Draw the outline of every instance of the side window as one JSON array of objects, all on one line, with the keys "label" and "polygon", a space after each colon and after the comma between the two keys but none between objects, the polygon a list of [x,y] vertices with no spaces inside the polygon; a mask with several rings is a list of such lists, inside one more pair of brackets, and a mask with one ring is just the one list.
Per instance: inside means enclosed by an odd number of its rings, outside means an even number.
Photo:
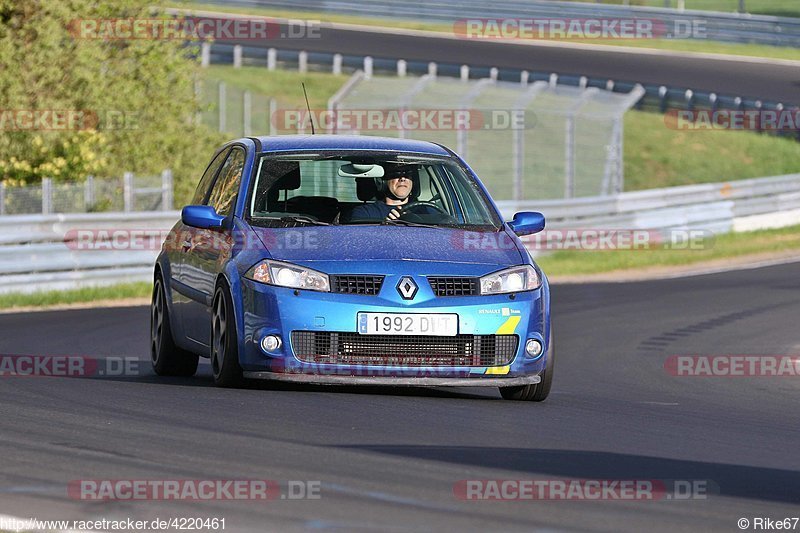
[{"label": "side window", "polygon": [[202,204],[218,170],[225,160],[226,157],[230,150],[227,149],[220,152],[212,161],[203,175],[192,199],[189,205],[198,205]]},{"label": "side window", "polygon": [[232,214],[234,209],[245,160],[245,152],[239,148],[234,148],[220,171],[209,198],[208,205],[213,206],[218,214],[228,216]]}]

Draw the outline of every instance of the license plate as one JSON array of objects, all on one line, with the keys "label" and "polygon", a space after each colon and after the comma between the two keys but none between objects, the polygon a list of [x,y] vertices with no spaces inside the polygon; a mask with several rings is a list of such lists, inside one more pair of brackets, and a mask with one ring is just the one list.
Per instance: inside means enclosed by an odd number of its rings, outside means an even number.
[{"label": "license plate", "polygon": [[396,335],[416,335],[455,336],[458,332],[458,314],[386,313],[365,313],[358,313],[358,333],[366,335],[391,334]]}]

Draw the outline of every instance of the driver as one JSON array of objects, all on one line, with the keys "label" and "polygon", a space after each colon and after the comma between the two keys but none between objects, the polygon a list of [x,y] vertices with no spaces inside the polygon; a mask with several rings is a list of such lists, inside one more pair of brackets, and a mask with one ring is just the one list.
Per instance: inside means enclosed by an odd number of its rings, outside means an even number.
[{"label": "driver", "polygon": [[[413,202],[412,194],[413,186],[413,168],[409,165],[402,165],[386,171],[384,177],[380,178],[383,182],[378,189],[378,194],[384,197],[373,202],[357,206],[352,212],[350,218],[354,220],[396,220],[402,216],[404,207]],[[418,214],[434,214],[437,212],[428,206],[423,205],[414,210]]]}]

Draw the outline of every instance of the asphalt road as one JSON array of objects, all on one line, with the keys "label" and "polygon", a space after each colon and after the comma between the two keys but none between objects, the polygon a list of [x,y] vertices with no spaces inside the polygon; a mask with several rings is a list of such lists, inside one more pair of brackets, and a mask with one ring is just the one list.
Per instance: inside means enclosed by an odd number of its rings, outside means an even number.
[{"label": "asphalt road", "polygon": [[[455,530],[526,531],[738,531],[738,518],[797,516],[800,497],[798,377],[723,378],[675,377],[663,370],[666,357],[675,354],[800,354],[800,264],[674,280],[623,284],[557,286],[552,289],[558,356],[553,395],[543,404],[502,401],[496,391],[275,387],[228,390],[213,388],[207,365],[195,379],[155,378],[148,368],[143,376],[118,379],[0,377],[0,514],[70,519],[114,518],[225,517],[227,531],[432,531]],[[147,307],[0,315],[0,353],[147,357]],[[233,479],[237,478],[320,481],[321,499],[225,502],[151,501],[88,502],[68,498],[66,484],[77,479]],[[711,492],[706,499],[645,501],[463,501],[454,496],[453,484],[466,479],[566,479],[672,479],[708,481]]]},{"label": "asphalt road", "polygon": [[[668,55],[656,55],[637,53],[633,50],[617,51],[550,46],[533,43],[520,44],[490,40],[474,40],[345,29],[323,24],[312,38],[277,38],[269,41],[217,39],[221,43],[256,47],[358,55],[370,55],[376,58],[404,59],[408,61],[432,61],[488,67],[523,69],[571,75],[595,77],[705,91],[731,96],[749,97],[795,105],[800,104],[800,70],[797,66],[777,63],[727,60]],[[284,28],[282,35],[297,35],[298,29],[291,33]]]}]

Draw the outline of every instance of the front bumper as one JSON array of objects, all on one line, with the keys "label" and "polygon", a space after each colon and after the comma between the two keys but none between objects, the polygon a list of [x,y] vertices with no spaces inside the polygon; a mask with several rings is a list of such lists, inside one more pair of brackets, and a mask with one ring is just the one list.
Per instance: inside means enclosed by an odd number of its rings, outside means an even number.
[{"label": "front bumper", "polygon": [[272,372],[244,372],[244,377],[252,379],[263,379],[298,383],[328,385],[421,386],[459,387],[470,387],[474,386],[487,387],[497,387],[520,386],[539,383],[541,379],[539,375],[535,375],[506,378],[485,378],[421,377],[402,377],[368,376],[305,374],[292,374]]},{"label": "front bumper", "polygon": [[[266,285],[242,279],[240,361],[246,377],[306,383],[329,384],[416,386],[514,386],[538,383],[549,356],[547,349],[537,358],[528,357],[524,352],[526,339],[536,339],[548,347],[547,284],[537,290],[506,295],[438,297],[421,293],[426,281],[420,282],[421,294],[410,303],[395,297],[391,292],[388,297],[301,291]],[[331,364],[303,362],[296,357],[292,344],[292,332],[305,331],[328,332],[356,332],[358,312],[455,313],[459,315],[459,335],[516,335],[519,339],[516,352],[508,365],[496,366],[433,366],[385,364]],[[283,340],[281,348],[273,353],[265,353],[258,342],[266,335],[277,335]],[[394,283],[388,280],[386,285],[393,289]]]}]

